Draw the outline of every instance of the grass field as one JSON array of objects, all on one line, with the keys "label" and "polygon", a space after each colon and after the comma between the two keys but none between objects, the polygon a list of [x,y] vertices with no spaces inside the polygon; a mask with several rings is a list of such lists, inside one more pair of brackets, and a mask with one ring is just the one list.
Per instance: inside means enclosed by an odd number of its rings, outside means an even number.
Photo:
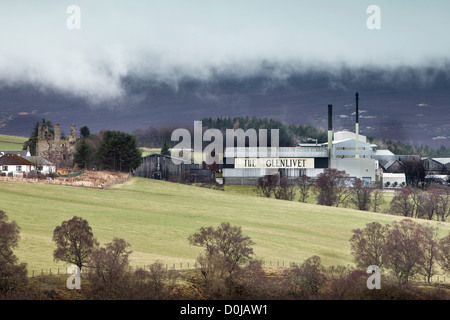
[{"label": "grass field", "polygon": [[22,150],[23,146],[23,143],[29,139],[26,138],[13,136],[3,135],[0,134],[0,151],[7,150],[7,151],[11,151]]},{"label": "grass field", "polygon": [[[159,259],[167,263],[194,262],[201,249],[189,245],[187,238],[201,227],[216,226],[225,221],[242,227],[243,233],[250,236],[255,243],[254,247],[256,256],[267,261],[301,262],[312,255],[319,255],[325,265],[346,265],[352,263],[349,241],[352,229],[364,227],[366,223],[374,221],[389,223],[402,217],[343,208],[335,208],[297,202],[263,198],[247,192],[239,192],[239,187],[232,187],[227,191],[217,191],[198,187],[141,178],[133,178],[124,184],[102,189],[5,182],[0,183],[0,209],[5,210],[11,220],[15,220],[21,228],[21,238],[19,246],[15,251],[21,261],[27,263],[29,272],[33,270],[64,268],[66,264],[53,262],[52,253],[55,247],[52,238],[54,227],[76,215],[88,220],[97,239],[103,244],[109,242],[115,237],[123,238],[132,245],[131,264],[140,266],[147,265]],[[442,236],[450,231],[450,223],[431,222],[439,225]]]}]

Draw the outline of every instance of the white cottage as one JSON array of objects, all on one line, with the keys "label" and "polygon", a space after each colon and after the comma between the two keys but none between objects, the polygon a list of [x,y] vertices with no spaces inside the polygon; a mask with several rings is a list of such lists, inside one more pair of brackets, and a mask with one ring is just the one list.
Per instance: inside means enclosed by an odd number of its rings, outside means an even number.
[{"label": "white cottage", "polygon": [[33,170],[35,170],[41,173],[46,174],[55,173],[56,171],[56,165],[45,159],[39,156],[25,156],[23,158],[31,162],[34,166]]},{"label": "white cottage", "polygon": [[6,153],[0,157],[0,175],[7,175],[20,176],[24,174],[24,173],[28,173],[32,171],[34,167],[33,163],[15,153]]}]

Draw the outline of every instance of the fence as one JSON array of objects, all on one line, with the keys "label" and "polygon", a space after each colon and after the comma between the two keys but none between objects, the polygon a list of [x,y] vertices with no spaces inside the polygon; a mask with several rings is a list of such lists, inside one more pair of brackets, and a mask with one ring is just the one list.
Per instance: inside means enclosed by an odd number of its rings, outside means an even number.
[{"label": "fence", "polygon": [[129,173],[124,179],[111,181],[107,183],[103,183],[102,179],[96,178],[90,178],[85,180],[77,178],[78,174],[76,176],[72,176],[68,177],[64,176],[60,176],[55,179],[41,179],[35,178],[13,177],[6,177],[0,176],[0,181],[9,182],[27,183],[36,184],[46,184],[59,185],[72,186],[94,188],[98,188],[103,189],[115,184],[125,183],[132,176]]},{"label": "fence", "polygon": [[[74,268],[68,267],[63,270],[60,268],[51,269],[31,270],[31,276],[33,277],[37,276],[60,275],[69,275],[75,273]],[[200,264],[190,261],[192,262],[179,262],[171,263],[161,262],[163,266],[167,270],[177,270],[181,271],[186,270],[194,270],[198,268]],[[290,262],[282,260],[262,260],[263,267],[280,268],[288,268],[294,264],[302,264],[297,262]],[[438,275],[434,275],[430,280],[431,283],[450,283],[450,277],[440,274]],[[140,265],[130,266],[130,271],[141,269],[146,270],[150,270],[151,263],[147,265]],[[420,282],[427,282],[426,277],[422,276],[415,276],[412,280]],[[82,272],[83,273],[87,273],[86,271]]]},{"label": "fence", "polygon": [[[72,274],[75,272],[72,267],[69,267],[64,269],[60,268],[52,268],[36,270],[31,270],[31,277],[42,275],[59,275]],[[170,263],[162,262],[162,264],[166,270],[184,270],[195,269],[199,267],[199,264],[196,262],[180,262]],[[290,267],[293,262],[289,262],[281,260],[271,260],[267,261],[263,260],[263,266],[270,267]],[[136,269],[150,270],[151,263],[147,265],[140,265],[130,266],[130,270],[138,270]]]},{"label": "fence", "polygon": [[130,179],[131,175],[132,174],[127,174],[129,175],[125,178],[121,180],[116,180],[106,184],[100,186],[100,188],[106,188],[112,185],[116,184],[120,184],[125,182]]}]

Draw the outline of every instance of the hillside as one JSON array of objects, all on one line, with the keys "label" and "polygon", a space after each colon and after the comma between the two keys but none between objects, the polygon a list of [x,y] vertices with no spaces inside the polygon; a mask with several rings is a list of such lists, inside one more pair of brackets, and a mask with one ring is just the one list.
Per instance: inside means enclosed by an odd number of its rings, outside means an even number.
[{"label": "hillside", "polygon": [[0,134],[0,151],[7,150],[9,151],[22,150],[23,146],[23,143],[27,140],[29,140],[27,138],[14,136],[4,135]]},{"label": "hillside", "polygon": [[[133,177],[123,185],[116,185],[107,189],[97,189],[36,184],[27,184],[4,182],[0,184],[0,209],[5,210],[11,220],[15,220],[21,228],[21,239],[16,252],[21,262],[27,262],[29,272],[49,269],[64,268],[65,264],[53,262],[52,253],[55,247],[52,241],[52,233],[56,226],[76,215],[88,220],[97,239],[103,244],[109,242],[115,237],[123,238],[131,244],[131,264],[141,266],[150,264],[159,259],[168,264],[194,262],[201,249],[189,245],[187,237],[203,226],[216,226],[224,220],[242,227],[243,233],[250,236],[255,242],[255,254],[269,265],[269,261],[300,262],[312,255],[319,255],[325,265],[346,265],[352,262],[349,243],[352,229],[363,228],[365,224],[375,220],[384,223],[390,223],[400,217],[341,208],[336,208],[265,198],[229,191],[216,191],[198,187]],[[440,223],[440,233],[447,234],[450,229],[450,223]]]},{"label": "hillside", "polygon": [[[368,136],[396,140],[405,143],[438,149],[442,145],[447,145],[450,138],[450,127],[442,116],[448,113],[450,67],[448,63],[444,65],[431,65],[427,68],[338,68],[332,72],[327,68],[308,71],[294,68],[286,73],[291,67],[269,63],[260,65],[254,75],[238,76],[226,71],[217,73],[212,70],[212,77],[203,80],[191,74],[168,82],[160,81],[152,75],[142,77],[130,75],[122,81],[125,96],[122,101],[112,101],[91,105],[84,99],[53,90],[42,90],[32,86],[0,87],[0,133],[5,134],[28,136],[34,123],[44,117],[60,124],[63,129],[75,123],[79,128],[86,124],[94,133],[104,129],[121,130],[126,132],[153,127],[173,126],[180,127],[191,127],[194,121],[211,117],[247,117],[268,118],[296,126],[300,125],[327,128],[327,104],[333,104],[334,116],[333,129],[338,130],[354,130],[354,95],[357,90],[360,94],[360,133]],[[286,75],[278,78],[279,73]]]}]

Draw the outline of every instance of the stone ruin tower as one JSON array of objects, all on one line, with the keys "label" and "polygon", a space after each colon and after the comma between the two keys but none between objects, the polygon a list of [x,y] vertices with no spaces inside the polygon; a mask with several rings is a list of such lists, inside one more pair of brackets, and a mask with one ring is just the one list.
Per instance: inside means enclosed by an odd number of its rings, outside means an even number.
[{"label": "stone ruin tower", "polygon": [[57,167],[67,169],[73,167],[73,157],[76,147],[76,126],[72,124],[70,128],[70,134],[66,139],[61,138],[61,133],[60,124],[55,124],[54,129],[54,134],[51,133],[47,126],[38,126],[38,136],[36,148],[36,155],[53,162]]}]

